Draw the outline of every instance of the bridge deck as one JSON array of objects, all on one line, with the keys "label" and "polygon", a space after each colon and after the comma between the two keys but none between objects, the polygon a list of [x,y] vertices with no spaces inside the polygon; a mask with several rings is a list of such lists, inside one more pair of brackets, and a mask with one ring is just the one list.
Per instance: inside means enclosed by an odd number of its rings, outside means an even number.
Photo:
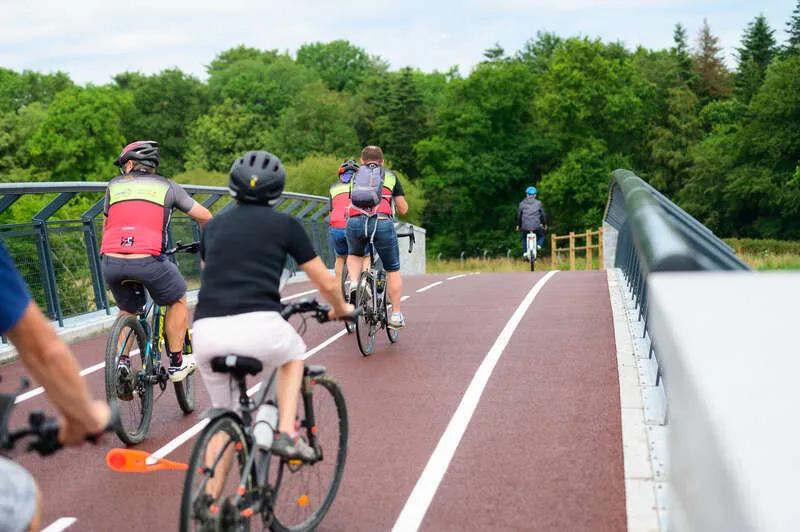
[{"label": "bridge deck", "polygon": [[[359,355],[353,335],[339,338],[309,359],[327,366],[344,387],[350,418],[351,433],[348,463],[338,497],[319,530],[365,530],[414,529],[418,523],[422,530],[626,530],[626,521],[618,378],[612,314],[605,272],[561,272],[548,278],[510,336],[508,325],[524,298],[546,273],[441,276],[409,276],[405,280],[407,326],[394,346],[381,333],[376,340],[376,353],[367,359]],[[77,518],[72,530],[146,529],[159,530],[176,529],[183,474],[171,471],[142,475],[124,475],[105,469],[104,455],[108,449],[122,445],[112,434],[97,446],[67,450],[45,460],[29,454],[18,458],[38,479],[45,499],[44,525],[65,517]],[[197,415],[182,416],[170,390],[156,403],[150,435],[139,447],[152,452],[165,446],[197,423]],[[105,336],[73,345],[83,369],[103,361]],[[312,349],[340,331],[340,324],[310,325],[305,341]],[[11,423],[19,423],[30,408],[49,408],[42,394],[21,402]],[[14,386],[25,369],[17,363],[0,369],[4,391]],[[93,394],[104,397],[103,368],[86,375]],[[193,439],[168,454],[169,459],[187,461]],[[486,359],[501,353],[490,374],[476,373]],[[197,386],[197,413],[209,406],[204,388]],[[425,510],[416,521],[403,510],[413,491],[415,497],[406,510]],[[454,453],[433,453],[447,431],[442,448],[449,443]],[[423,474],[429,462],[444,472],[443,476]],[[288,287],[287,295],[310,289],[301,284]],[[428,488],[433,497],[418,497],[417,485]],[[460,420],[467,423],[462,435],[452,427]],[[478,400],[474,413],[467,407],[470,400]],[[444,282],[421,292],[417,291],[438,281]],[[456,412],[466,415],[450,423]],[[481,375],[489,378],[481,388]]]}]

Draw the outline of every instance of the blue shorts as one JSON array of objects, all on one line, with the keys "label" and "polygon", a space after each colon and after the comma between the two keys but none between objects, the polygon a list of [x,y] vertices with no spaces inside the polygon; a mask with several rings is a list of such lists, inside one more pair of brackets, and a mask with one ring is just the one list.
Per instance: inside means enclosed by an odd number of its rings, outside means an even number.
[{"label": "blue shorts", "polygon": [[346,231],[349,254],[361,257],[368,253],[367,247],[373,230],[375,231],[374,238],[375,249],[381,259],[384,267],[387,272],[399,271],[400,267],[398,242],[393,220],[389,218],[381,219],[360,215],[349,218]]},{"label": "blue shorts", "polygon": [[[329,227],[329,241],[337,257],[347,257],[348,253],[348,244],[346,236],[346,228],[339,228]],[[368,246],[366,252],[365,254],[368,254]]]}]

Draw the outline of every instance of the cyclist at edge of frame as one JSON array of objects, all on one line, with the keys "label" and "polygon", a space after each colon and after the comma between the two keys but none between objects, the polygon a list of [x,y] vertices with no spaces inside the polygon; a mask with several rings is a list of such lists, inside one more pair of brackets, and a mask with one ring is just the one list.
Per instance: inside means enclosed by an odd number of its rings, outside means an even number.
[{"label": "cyclist at edge of frame", "polygon": [[277,376],[278,425],[271,453],[286,458],[314,459],[316,453],[295,429],[295,417],[302,380],[306,346],[296,329],[281,317],[280,278],[287,255],[291,255],[323,297],[333,307],[328,316],[333,319],[352,313],[355,307],[345,302],[339,285],[314,250],[309,237],[298,220],[272,208],[271,204],[280,197],[285,185],[285,169],[278,157],[266,151],[250,151],[234,161],[230,171],[229,188],[237,203],[236,207],[220,214],[207,224],[202,234],[200,248],[203,267],[193,326],[193,348],[203,380],[214,407],[237,408],[238,396],[229,384],[229,375],[211,371],[211,358],[232,354],[257,358],[267,368],[279,368]]},{"label": "cyclist at edge of frame", "polygon": [[[58,440],[65,445],[77,445],[86,442],[86,437],[101,434],[108,424],[111,413],[107,404],[103,401],[92,400],[84,378],[79,373],[80,367],[69,348],[58,335],[31,297],[21,276],[14,266],[11,258],[0,239],[0,335],[5,335],[16,348],[23,365],[38,383],[44,387],[47,397],[60,412]],[[34,479],[25,468],[0,455],[0,530],[14,532],[39,530],[42,504],[40,494]]]},{"label": "cyclist at edge of frame", "polygon": [[[348,248],[346,235],[347,213],[350,203],[349,195],[351,178],[355,174],[359,167],[358,163],[351,159],[343,162],[338,171],[339,179],[330,187],[329,194],[330,213],[329,218],[329,239],[335,255],[334,273],[337,283],[341,286],[344,265],[348,254]],[[368,254],[362,265],[362,271],[369,267]]]},{"label": "cyclist at edge of frame", "polygon": [[537,236],[537,249],[540,250],[544,244],[545,232],[547,228],[546,215],[541,202],[537,197],[537,190],[533,185],[526,188],[526,197],[520,202],[516,220],[516,230],[522,232],[522,241],[523,257],[526,257],[527,251],[527,240],[526,236],[529,231],[535,232]]},{"label": "cyclist at edge of frame", "polygon": [[[122,174],[111,179],[106,189],[104,208],[104,230],[101,248],[103,276],[117,303],[120,313],[137,314],[141,303],[135,287],[122,282],[130,280],[138,281],[145,286],[156,304],[168,307],[165,324],[169,359],[168,376],[170,381],[179,382],[195,370],[196,364],[192,355],[183,355],[183,345],[188,324],[188,312],[186,300],[187,285],[176,265],[164,256],[172,213],[177,208],[199,223],[201,227],[212,218],[211,213],[196,201],[177,183],[155,173],[160,161],[158,143],[151,140],[134,142],[125,146],[115,162]],[[120,372],[130,372],[130,359],[121,355],[118,366]]]},{"label": "cyclist at edge of frame", "polygon": [[[358,279],[360,262],[365,254],[370,235],[374,233],[375,250],[380,257],[387,274],[387,291],[392,307],[392,314],[389,318],[388,325],[393,328],[401,328],[407,325],[401,309],[402,289],[402,278],[400,273],[399,246],[393,218],[393,203],[398,214],[402,215],[409,211],[401,182],[393,172],[384,168],[384,175],[381,199],[376,207],[366,210],[351,205],[348,210],[347,237],[349,251],[347,263],[351,286],[356,286]],[[366,146],[361,152],[361,165],[384,166],[384,154],[379,146]]]}]

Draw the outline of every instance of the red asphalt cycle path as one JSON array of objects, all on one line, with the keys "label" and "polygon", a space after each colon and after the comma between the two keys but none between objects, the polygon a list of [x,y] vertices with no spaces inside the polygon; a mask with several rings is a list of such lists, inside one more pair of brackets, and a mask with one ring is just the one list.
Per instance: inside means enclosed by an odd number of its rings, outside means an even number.
[{"label": "red asphalt cycle path", "polygon": [[[421,524],[421,530],[625,530],[625,504],[619,398],[613,325],[605,272],[559,272],[544,284],[503,351]],[[353,335],[341,337],[310,358],[309,363],[326,365],[344,389],[350,421],[350,440],[345,474],[338,496],[319,530],[391,530],[481,362],[520,303],[544,273],[458,275],[405,276],[404,294],[411,297],[402,305],[409,323],[394,346],[380,330],[372,357],[361,357]],[[66,450],[44,459],[29,453],[16,458],[34,474],[45,497],[44,526],[66,516],[78,519],[68,530],[176,530],[183,473],[168,470],[144,475],[116,473],[105,468],[105,452],[122,444],[112,434],[96,445]],[[199,422],[198,414],[208,406],[207,396],[198,379],[196,414],[181,415],[170,386],[156,403],[149,436],[138,448],[153,452]],[[106,336],[72,345],[82,368],[103,361]],[[341,324],[310,324],[304,339],[310,350],[341,330]],[[18,404],[11,425],[21,424],[32,408],[53,412],[43,394]],[[17,363],[0,368],[3,390],[14,387],[25,370]],[[104,398],[103,369],[86,376],[93,395]],[[193,439],[168,454],[171,460],[188,461]],[[306,284],[288,286],[285,297],[310,289]],[[416,290],[441,282],[421,293]]]}]

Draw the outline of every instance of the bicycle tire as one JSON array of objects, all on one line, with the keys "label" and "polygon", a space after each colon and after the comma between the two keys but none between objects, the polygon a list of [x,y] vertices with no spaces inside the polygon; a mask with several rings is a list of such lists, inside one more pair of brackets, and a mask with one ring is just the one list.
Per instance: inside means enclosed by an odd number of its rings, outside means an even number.
[{"label": "bicycle tire", "polygon": [[[133,371],[133,362],[141,360],[140,368],[145,368],[144,359],[148,342],[143,327],[135,315],[124,314],[118,316],[113,324],[107,341],[105,361],[105,383],[107,403],[118,406],[120,413],[120,426],[115,431],[120,440],[127,445],[135,445],[143,441],[147,434],[152,417],[153,409],[153,390],[152,385],[141,380],[143,371]],[[123,400],[119,394],[125,394],[125,390],[118,390],[118,382],[117,373],[119,340],[122,334],[129,336],[126,341],[130,341],[130,334],[134,335],[139,354],[129,354],[133,379],[131,386],[131,400]],[[122,412],[130,412],[133,419],[132,423],[126,422],[126,417]],[[125,409],[121,403],[129,403]],[[129,333],[123,332],[127,328]]]},{"label": "bicycle tire", "polygon": [[[212,420],[203,430],[194,444],[184,482],[181,498],[179,530],[185,532],[192,530],[222,529],[226,530],[233,529],[224,526],[220,521],[222,512],[216,514],[198,515],[203,509],[203,501],[196,500],[203,481],[202,475],[211,476],[206,470],[205,454],[209,443],[215,434],[224,433],[229,435],[237,458],[239,475],[244,467],[248,457],[248,444],[243,431],[238,421],[233,416],[225,415]],[[234,530],[250,530],[249,518],[245,520],[234,508],[234,512],[226,517],[240,521]],[[225,507],[224,502],[230,500],[227,496],[224,500],[220,498],[215,499],[214,503],[219,508]],[[246,488],[249,492],[254,486],[252,473],[246,482]],[[223,489],[229,484],[223,482]],[[198,528],[191,528],[194,523]]]},{"label": "bicycle tire", "polygon": [[[183,380],[179,382],[173,382],[176,398],[183,413],[188,414],[194,411],[195,407],[194,378],[196,371],[196,369]],[[185,342],[190,342],[190,335],[187,329]],[[167,358],[170,356],[165,342],[165,350]]]},{"label": "bicycle tire", "polygon": [[373,352],[375,340],[375,326],[374,324],[377,310],[373,306],[373,295],[367,292],[367,287],[372,287],[371,277],[368,271],[364,271],[361,275],[356,295],[357,307],[361,307],[363,311],[357,318],[355,326],[358,346],[360,351],[363,356],[368,356]]},{"label": "bicycle tire", "polygon": [[389,311],[389,305],[387,301],[388,297],[388,293],[384,293],[383,303],[385,320],[386,320],[385,327],[387,334],[390,343],[396,343],[399,338],[399,329],[392,328],[388,325],[388,321],[390,316]]},{"label": "bicycle tire", "polygon": [[[279,462],[274,488],[275,505],[271,531],[276,532],[303,532],[316,529],[329,510],[336,496],[344,472],[349,438],[349,424],[346,405],[343,393],[337,381],[329,375],[311,378],[311,405],[315,418],[315,428],[305,423],[304,410],[298,410],[298,414],[301,418],[301,424],[311,442],[312,429],[316,431],[319,447],[323,453],[323,459],[313,464],[304,464],[292,472],[292,466],[283,460]],[[305,484],[323,485],[319,480],[323,471],[329,471],[332,466],[332,476],[324,494],[318,498],[320,504],[299,522],[290,523],[289,515],[291,511],[287,501],[299,501],[294,505],[295,510],[308,510],[310,505],[310,487]],[[332,397],[335,410],[335,414],[325,406],[319,394],[323,389]],[[300,486],[300,498],[295,497],[294,485]],[[337,431],[328,420],[335,415]],[[330,446],[335,443],[337,448],[335,453],[330,453]],[[304,506],[300,501],[304,494],[307,498]],[[333,464],[330,463],[331,454],[335,454]],[[302,482],[314,478],[311,482]],[[300,405],[306,405],[304,400]]]}]

